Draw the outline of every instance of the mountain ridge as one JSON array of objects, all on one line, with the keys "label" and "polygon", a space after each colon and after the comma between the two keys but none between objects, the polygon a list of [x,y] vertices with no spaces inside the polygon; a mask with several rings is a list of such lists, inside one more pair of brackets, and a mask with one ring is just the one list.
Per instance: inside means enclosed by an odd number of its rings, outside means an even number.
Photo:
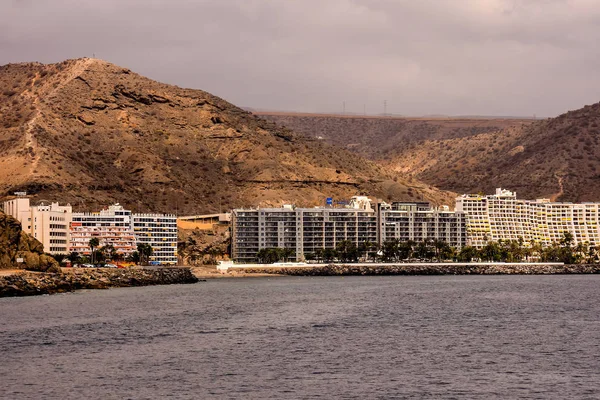
[{"label": "mountain ridge", "polygon": [[390,166],[400,173],[407,174],[442,188],[452,188],[456,191],[489,192],[495,187],[503,186],[517,191],[524,198],[549,198],[553,200],[579,202],[600,200],[600,102],[575,110],[569,111],[557,117],[539,121],[525,126],[518,126],[494,132],[489,132],[469,137],[434,141],[425,141],[408,152],[404,152],[389,162]]},{"label": "mountain ridge", "polygon": [[347,198],[358,193],[395,200],[427,199],[437,204],[451,202],[453,193],[444,192],[412,179],[392,175],[383,167],[315,139],[310,139],[258,117],[204,91],[177,87],[150,80],[127,69],[101,60],[84,58],[53,64],[27,63],[0,66],[0,122],[0,193],[5,197],[16,191],[28,191],[37,200],[57,200],[71,203],[76,209],[91,210],[113,202],[119,202],[132,209],[143,212],[154,211],[184,213],[212,212],[231,207],[281,204],[291,202],[307,206],[321,204],[326,197]]}]

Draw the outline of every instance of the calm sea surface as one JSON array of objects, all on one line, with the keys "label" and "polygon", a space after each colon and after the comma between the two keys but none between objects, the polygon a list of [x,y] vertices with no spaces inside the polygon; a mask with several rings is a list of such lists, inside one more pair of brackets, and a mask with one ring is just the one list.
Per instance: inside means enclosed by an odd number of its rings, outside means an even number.
[{"label": "calm sea surface", "polygon": [[233,398],[237,399],[330,398],[386,399],[391,398],[571,398],[600,399],[600,276],[461,276],[457,277],[386,277],[268,278],[215,280],[200,284],[87,291],[61,295],[0,299],[0,397],[4,399],[182,399]]}]

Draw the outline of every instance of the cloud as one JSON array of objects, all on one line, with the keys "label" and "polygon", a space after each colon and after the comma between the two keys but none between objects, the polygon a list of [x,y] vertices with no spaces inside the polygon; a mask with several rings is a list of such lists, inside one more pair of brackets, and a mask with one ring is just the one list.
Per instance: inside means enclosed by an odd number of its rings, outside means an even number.
[{"label": "cloud", "polygon": [[600,80],[597,73],[600,57],[596,49],[600,34],[600,3],[594,0],[316,0],[291,1],[269,0],[162,0],[96,1],[56,0],[45,2],[22,1],[4,2],[0,6],[0,63],[27,61],[55,62],[63,59],[94,55],[161,81],[209,91],[239,105],[261,108],[317,112],[340,111],[343,100],[347,110],[361,112],[365,104],[369,112],[382,112],[384,99],[388,104],[388,111],[410,115],[430,114],[541,115],[550,116],[600,100]]}]

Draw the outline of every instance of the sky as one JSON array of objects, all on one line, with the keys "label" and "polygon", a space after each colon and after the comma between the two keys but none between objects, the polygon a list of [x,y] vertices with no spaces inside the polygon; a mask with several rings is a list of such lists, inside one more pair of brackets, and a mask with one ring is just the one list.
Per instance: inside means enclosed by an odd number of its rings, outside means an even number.
[{"label": "sky", "polygon": [[411,116],[424,115],[481,115],[550,117],[600,101],[600,0],[126,0],[0,0],[0,64],[29,61],[52,63],[71,58],[95,56],[165,83],[208,91],[239,106],[268,110],[328,113],[353,113],[381,114],[386,101],[388,113]]}]

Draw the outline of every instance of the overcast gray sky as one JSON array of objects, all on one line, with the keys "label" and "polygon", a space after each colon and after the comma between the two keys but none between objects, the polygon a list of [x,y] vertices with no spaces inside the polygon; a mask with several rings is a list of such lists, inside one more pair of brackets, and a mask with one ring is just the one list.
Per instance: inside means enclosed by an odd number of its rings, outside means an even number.
[{"label": "overcast gray sky", "polygon": [[264,109],[310,112],[340,112],[344,100],[348,112],[362,112],[365,104],[368,113],[383,113],[383,101],[387,100],[389,112],[407,115],[443,114],[452,115],[524,115],[553,116],[600,100],[600,0],[61,0],[0,0],[0,64],[25,61],[56,62],[66,59],[93,55],[163,82],[206,90],[238,105]]}]

